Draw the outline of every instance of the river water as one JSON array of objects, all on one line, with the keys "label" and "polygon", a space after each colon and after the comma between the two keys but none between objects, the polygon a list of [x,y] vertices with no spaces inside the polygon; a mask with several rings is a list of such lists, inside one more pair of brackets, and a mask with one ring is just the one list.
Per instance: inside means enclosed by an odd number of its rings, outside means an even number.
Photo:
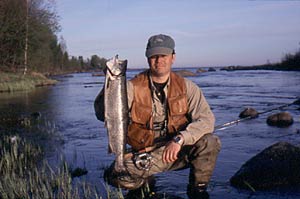
[{"label": "river water", "polygon": [[[68,76],[54,77],[60,81],[56,86],[39,88],[29,92],[0,93],[0,109],[2,113],[11,114],[16,116],[29,114],[33,112],[39,112],[50,121],[54,123],[65,142],[57,151],[62,152],[69,163],[75,167],[86,167],[88,174],[77,180],[85,180],[99,188],[105,197],[105,184],[102,177],[104,167],[109,166],[115,156],[107,154],[107,136],[104,124],[96,119],[93,108],[94,99],[104,84],[104,77],[94,76],[90,73],[81,73]],[[216,125],[238,119],[239,113],[247,107],[252,107],[259,111],[268,110],[295,101],[300,95],[300,72],[264,71],[218,71],[202,73],[194,77],[187,77],[201,87],[216,117]],[[291,113],[294,119],[294,124],[287,128],[270,127],[266,123],[267,116],[278,111],[264,114],[255,119],[246,121],[227,129],[215,132],[220,138],[222,142],[222,149],[219,155],[216,167],[208,190],[212,199],[227,198],[300,198],[300,192],[259,192],[251,193],[247,191],[238,190],[230,186],[229,180],[245,161],[252,157],[265,148],[279,141],[287,141],[294,144],[298,144],[300,140],[299,130],[300,126],[300,113],[299,106],[290,106],[284,110]],[[168,195],[176,195],[182,198],[187,198],[185,193],[188,180],[188,170],[164,173],[156,176],[156,187],[159,192]],[[47,156],[50,162],[55,162],[61,156],[51,150]],[[126,75],[131,78],[141,70],[129,70]],[[190,69],[193,73],[197,69]]]}]

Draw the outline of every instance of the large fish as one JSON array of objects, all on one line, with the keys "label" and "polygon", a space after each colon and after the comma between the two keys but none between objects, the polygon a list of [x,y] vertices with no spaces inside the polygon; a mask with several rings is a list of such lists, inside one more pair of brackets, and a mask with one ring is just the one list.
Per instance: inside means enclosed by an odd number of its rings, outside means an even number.
[{"label": "large fish", "polygon": [[106,71],[104,93],[105,126],[106,126],[108,132],[109,142],[109,151],[116,155],[115,164],[115,170],[118,172],[126,171],[124,164],[124,155],[126,147],[126,138],[129,118],[128,113],[128,106],[126,80],[127,60],[119,60],[117,55],[106,63],[107,66]]}]

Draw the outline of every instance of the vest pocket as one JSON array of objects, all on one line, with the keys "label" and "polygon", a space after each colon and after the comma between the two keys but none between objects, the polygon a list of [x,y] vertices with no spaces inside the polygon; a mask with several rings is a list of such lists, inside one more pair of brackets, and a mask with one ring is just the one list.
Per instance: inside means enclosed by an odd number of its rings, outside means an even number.
[{"label": "vest pocket", "polygon": [[179,95],[181,96],[174,97],[170,99],[169,100],[169,120],[168,127],[169,133],[176,133],[177,131],[184,130],[186,127],[188,123],[187,114],[188,110],[187,103],[187,99],[186,95]]},{"label": "vest pocket", "polygon": [[180,96],[179,96],[169,99],[169,105],[170,113],[172,116],[175,115],[182,115],[186,114],[188,110],[187,105],[187,99],[186,95],[182,95]]},{"label": "vest pocket", "polygon": [[149,107],[144,105],[140,103],[134,102],[131,111],[131,117],[132,121],[136,123],[145,125],[150,119],[152,111],[152,107]]},{"label": "vest pocket", "polygon": [[128,144],[131,145],[134,150],[138,150],[137,151],[153,145],[154,137],[154,133],[153,131],[142,128],[140,125],[133,123],[134,124],[130,124],[128,129],[127,140]]}]

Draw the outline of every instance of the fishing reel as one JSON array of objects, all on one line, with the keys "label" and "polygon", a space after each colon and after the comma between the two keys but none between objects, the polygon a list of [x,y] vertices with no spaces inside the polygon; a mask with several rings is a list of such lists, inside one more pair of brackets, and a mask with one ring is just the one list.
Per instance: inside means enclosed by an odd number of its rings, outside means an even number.
[{"label": "fishing reel", "polygon": [[136,167],[140,170],[149,170],[152,165],[152,156],[148,153],[136,153],[138,154],[134,154],[133,161]]}]

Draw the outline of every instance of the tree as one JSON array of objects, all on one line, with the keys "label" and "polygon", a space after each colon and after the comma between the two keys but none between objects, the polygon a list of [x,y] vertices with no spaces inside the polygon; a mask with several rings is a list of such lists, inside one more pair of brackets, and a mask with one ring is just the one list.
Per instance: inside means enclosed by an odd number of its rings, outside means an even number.
[{"label": "tree", "polygon": [[105,58],[100,58],[100,68],[103,70],[106,66],[106,62],[109,61]]},{"label": "tree", "polygon": [[63,56],[67,51],[67,47],[66,42],[63,37],[62,35],[60,38],[60,39],[58,47],[59,47],[57,56],[58,63],[54,65],[58,65],[61,71],[62,70],[63,70],[66,63],[64,61],[64,56]]},{"label": "tree", "polygon": [[64,51],[63,58],[63,64],[66,68],[69,64],[69,56],[67,50],[65,53]]},{"label": "tree", "polygon": [[107,59],[103,58],[98,57],[100,56],[94,55],[90,57],[92,58],[91,59],[90,63],[91,67],[95,69],[99,68],[103,70],[106,65]]},{"label": "tree", "polygon": [[55,55],[58,55],[56,46],[58,42],[55,33],[59,31],[60,28],[58,22],[57,16],[55,12],[52,8],[54,6],[53,2],[44,0],[30,0],[29,7],[29,30],[28,41],[29,49],[28,53],[29,59],[29,63],[32,69],[43,71],[47,71],[55,69],[60,67],[60,65],[52,65],[56,62],[52,59],[55,59]]},{"label": "tree", "polygon": [[23,56],[25,36],[25,27],[26,11],[25,13],[26,8],[25,1],[13,0],[1,0],[0,3],[0,62],[0,66],[15,67],[13,66],[20,65],[23,61]]},{"label": "tree", "polygon": [[84,68],[85,63],[84,62],[83,56],[79,56],[78,59],[79,59],[80,67],[83,68]]},{"label": "tree", "polygon": [[291,54],[289,53],[285,55],[280,64],[282,66],[288,68],[286,69],[295,70],[300,70],[300,50],[298,50],[295,54]]},{"label": "tree", "polygon": [[91,58],[91,67],[96,68],[100,67],[100,58],[96,55],[92,55]]},{"label": "tree", "polygon": [[55,34],[59,29],[58,18],[53,8],[53,1],[47,0],[1,0],[0,3],[0,60],[0,67],[6,67],[14,69],[28,64],[28,68],[32,70],[38,70],[45,71],[59,66],[54,65],[56,56],[61,54],[57,52],[57,39]]}]

